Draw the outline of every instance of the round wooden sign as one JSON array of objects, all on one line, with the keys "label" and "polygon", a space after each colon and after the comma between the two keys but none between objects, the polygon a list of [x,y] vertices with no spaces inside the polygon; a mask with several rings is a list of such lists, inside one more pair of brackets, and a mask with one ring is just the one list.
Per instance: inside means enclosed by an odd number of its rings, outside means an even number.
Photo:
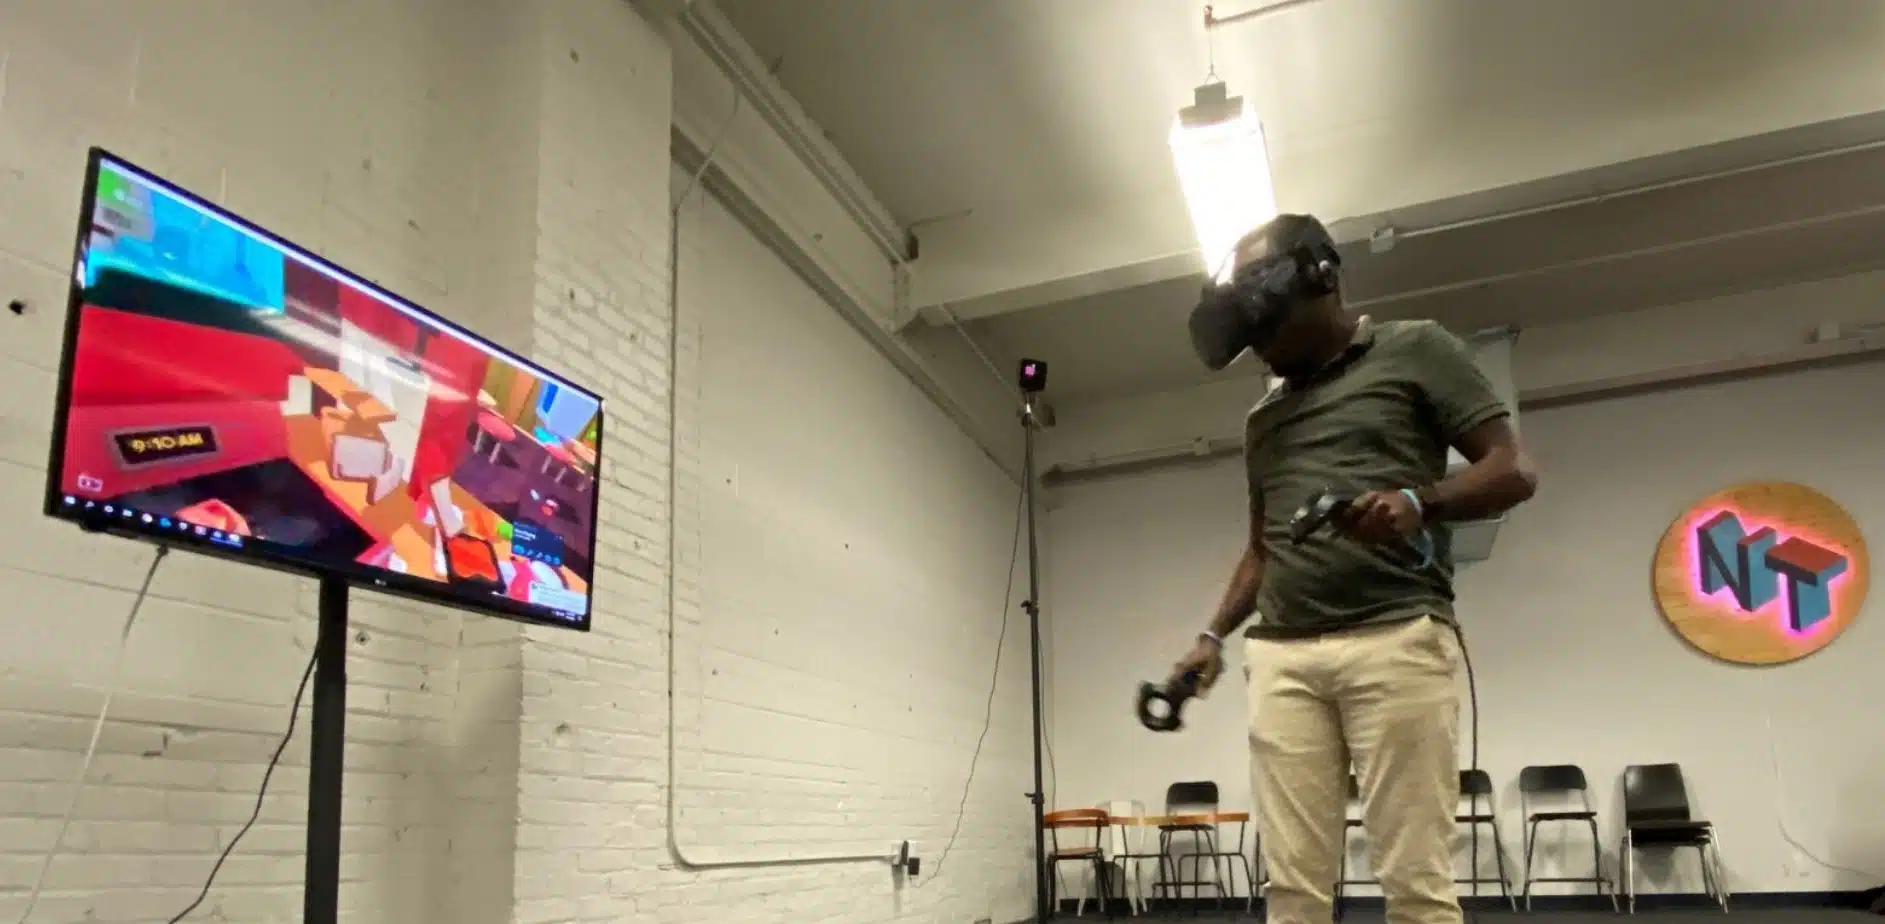
[{"label": "round wooden sign", "polygon": [[1797,660],[1828,646],[1850,625],[1862,607],[1869,587],[1869,556],[1858,525],[1836,502],[1809,487],[1785,482],[1752,482],[1724,489],[1692,505],[1671,524],[1659,543],[1653,566],[1653,591],[1658,607],[1676,633],[1703,652],[1728,662],[1756,665],[1778,664]]}]

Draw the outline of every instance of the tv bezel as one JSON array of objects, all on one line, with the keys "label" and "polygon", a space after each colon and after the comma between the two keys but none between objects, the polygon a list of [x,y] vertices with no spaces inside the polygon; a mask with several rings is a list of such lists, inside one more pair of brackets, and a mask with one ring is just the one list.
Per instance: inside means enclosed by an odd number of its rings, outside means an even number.
[{"label": "tv bezel", "polygon": [[165,532],[162,537],[114,517],[78,515],[66,510],[62,486],[73,377],[84,292],[79,273],[90,237],[101,167],[108,163],[194,205],[212,215],[383,300],[446,333],[462,337],[492,354],[540,377],[588,395],[597,401],[596,433],[598,476],[606,443],[604,400],[599,393],[550,371],[397,294],[227,210],[100,146],[89,151],[72,265],[69,269],[67,308],[59,368],[43,511],[48,517],[74,523],[85,530],[129,538],[316,579],[338,579],[351,586],[527,623],[587,632],[592,630],[596,599],[596,558],[600,547],[598,521],[602,480],[597,477],[590,493],[590,570],[585,609],[578,620],[560,619],[531,604],[507,598],[456,592],[452,585],[352,562],[344,564],[314,562],[260,545],[233,550],[206,537]]}]

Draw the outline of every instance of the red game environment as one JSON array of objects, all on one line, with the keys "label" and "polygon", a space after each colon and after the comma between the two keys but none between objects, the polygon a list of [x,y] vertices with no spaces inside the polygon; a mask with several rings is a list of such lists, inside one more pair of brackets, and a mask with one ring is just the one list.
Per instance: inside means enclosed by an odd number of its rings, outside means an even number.
[{"label": "red game environment", "polygon": [[69,505],[133,518],[143,530],[215,536],[232,548],[254,545],[312,565],[358,565],[442,583],[476,597],[499,594],[565,619],[581,619],[589,609],[600,405],[593,397],[557,383],[234,226],[136,175],[108,168],[99,185],[91,239],[80,260],[82,296],[71,370],[61,481]]}]

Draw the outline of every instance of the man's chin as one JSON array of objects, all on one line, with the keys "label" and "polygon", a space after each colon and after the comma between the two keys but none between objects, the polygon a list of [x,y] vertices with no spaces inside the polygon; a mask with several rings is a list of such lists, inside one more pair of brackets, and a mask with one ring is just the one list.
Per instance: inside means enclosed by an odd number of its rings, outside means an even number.
[{"label": "man's chin", "polygon": [[1286,360],[1271,360],[1266,359],[1265,364],[1273,375],[1286,379],[1297,379],[1312,373],[1314,369],[1305,369],[1303,363]]}]

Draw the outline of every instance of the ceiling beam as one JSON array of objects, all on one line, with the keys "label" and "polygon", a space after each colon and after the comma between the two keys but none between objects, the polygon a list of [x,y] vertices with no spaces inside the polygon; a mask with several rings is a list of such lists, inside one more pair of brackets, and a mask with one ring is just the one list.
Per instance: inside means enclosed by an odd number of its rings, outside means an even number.
[{"label": "ceiling beam", "polygon": [[[1390,228],[1396,235],[1432,234],[1635,195],[1644,195],[1682,185],[1874,148],[1885,142],[1885,111],[1603,166],[1599,168],[1392,209],[1381,214],[1325,219],[1339,246],[1364,247],[1374,234]],[[1136,261],[944,303],[919,305],[913,314],[933,324],[971,321],[1081,299],[1108,292],[1185,278],[1204,279],[1195,251],[1148,256]]]},{"label": "ceiling beam", "polygon": [[660,29],[666,29],[669,24],[685,13],[696,0],[629,0],[631,6],[635,9],[650,23]]},{"label": "ceiling beam", "polygon": [[1043,305],[1054,304],[1190,276],[1202,277],[1196,253],[1190,251],[1160,256],[1009,290],[963,301],[926,306],[918,311],[927,323],[938,326],[996,316]]},{"label": "ceiling beam", "polygon": [[711,0],[645,0],[656,4],[663,12],[677,14],[681,30],[699,47],[752,110],[780,137],[830,195],[882,251],[884,258],[897,266],[909,261],[909,232],[901,226],[797,102],[775,78],[768,67]]}]

